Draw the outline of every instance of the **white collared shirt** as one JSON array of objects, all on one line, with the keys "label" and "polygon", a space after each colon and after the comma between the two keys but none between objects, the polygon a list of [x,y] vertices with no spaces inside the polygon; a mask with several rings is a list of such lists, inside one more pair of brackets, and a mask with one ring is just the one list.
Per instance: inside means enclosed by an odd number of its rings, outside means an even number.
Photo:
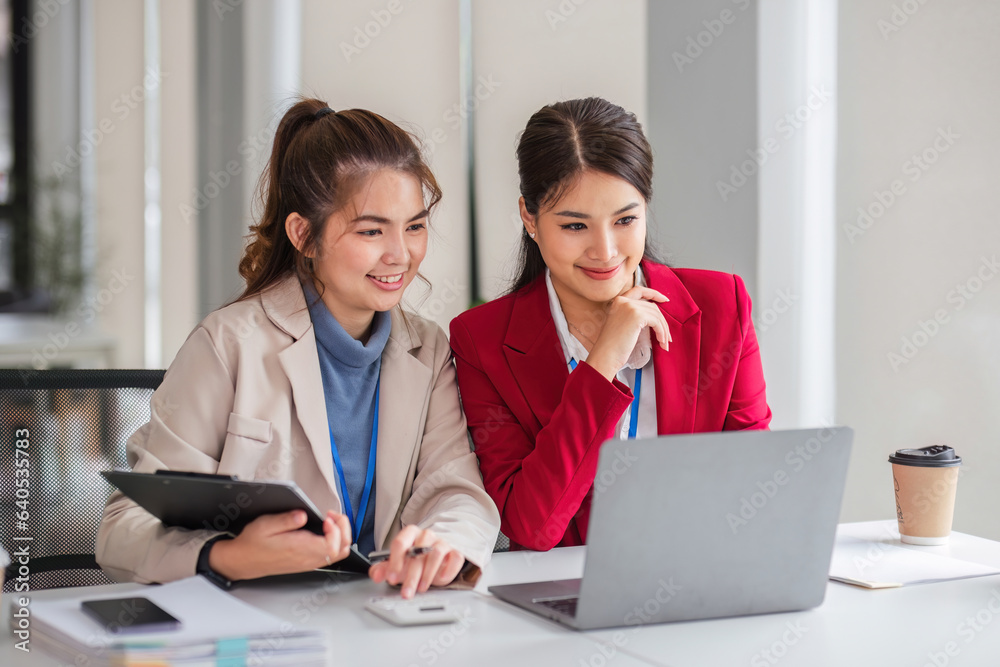
[{"label": "white collared shirt", "polygon": [[[650,329],[646,327],[642,332],[625,366],[616,373],[616,378],[634,392],[635,369],[642,369],[642,380],[640,392],[636,438],[657,437],[657,427],[656,404]],[[558,297],[552,283],[550,271],[546,268],[545,273],[550,309],[564,354],[567,366],[573,358],[577,363],[586,361],[589,351],[570,331]],[[619,439],[627,439],[631,420],[631,407],[625,411],[616,428]],[[641,268],[636,268],[636,286],[646,286],[644,275]]]}]

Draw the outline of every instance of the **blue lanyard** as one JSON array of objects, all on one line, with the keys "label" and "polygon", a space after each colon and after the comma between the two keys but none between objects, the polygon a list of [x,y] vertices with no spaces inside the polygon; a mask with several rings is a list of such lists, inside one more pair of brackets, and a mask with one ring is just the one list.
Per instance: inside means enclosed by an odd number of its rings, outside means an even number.
[{"label": "blue lanyard", "polygon": [[360,535],[360,531],[369,503],[375,468],[379,410],[379,379],[376,385],[373,422],[369,456],[365,483],[358,513],[354,514],[342,465],[332,430],[332,426],[329,426],[332,453],[341,486],[342,500],[347,517],[351,521],[352,535],[352,543],[357,544]]},{"label": "blue lanyard", "polygon": [[[630,420],[628,434],[629,439],[636,439],[639,406],[639,402],[641,391],[642,369],[640,368],[635,371],[634,391],[634,398],[631,405]],[[575,370],[577,363],[575,358],[571,358],[569,362],[571,370]]]}]

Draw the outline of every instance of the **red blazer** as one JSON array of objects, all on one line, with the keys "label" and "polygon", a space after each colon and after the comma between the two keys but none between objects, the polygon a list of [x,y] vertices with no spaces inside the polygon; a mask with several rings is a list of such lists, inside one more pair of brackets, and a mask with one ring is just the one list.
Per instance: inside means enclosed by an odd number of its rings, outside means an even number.
[{"label": "red blazer", "polygon": [[[634,398],[627,386],[617,381],[609,382],[585,362],[570,374],[550,311],[544,275],[527,287],[461,314],[451,322],[451,343],[455,356],[461,397],[486,489],[501,512],[501,531],[510,538],[512,546],[540,550],[585,543],[600,445],[614,436],[615,426]],[[740,277],[715,271],[677,269],[642,261],[647,284],[671,300],[658,305],[665,316],[673,339],[667,352],[653,341],[658,434],[667,434],[767,428],[772,415],[766,401],[759,349],[751,319],[751,301]]]}]

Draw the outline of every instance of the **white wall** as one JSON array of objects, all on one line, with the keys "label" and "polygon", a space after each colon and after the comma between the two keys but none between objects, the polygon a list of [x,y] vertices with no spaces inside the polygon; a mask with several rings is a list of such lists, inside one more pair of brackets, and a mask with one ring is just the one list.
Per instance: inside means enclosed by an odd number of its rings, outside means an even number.
[{"label": "white wall", "polygon": [[[36,176],[44,179],[58,174],[69,187],[79,181],[79,169],[68,165],[67,149],[75,149],[79,141],[79,100],[80,90],[79,71],[75,65],[79,58],[79,31],[80,11],[77,5],[67,5],[53,15],[37,33],[32,42],[32,78],[47,82],[33,91],[32,118],[34,140],[33,157]],[[41,9],[36,2],[32,15]]]},{"label": "white wall", "polygon": [[833,421],[833,240],[836,0],[774,0],[759,5],[741,0],[716,0],[712,2],[652,3],[648,14],[650,117],[648,132],[656,158],[654,209],[661,247],[672,265],[734,272],[742,276],[754,301],[754,314],[775,428],[795,428]]},{"label": "white wall", "polygon": [[180,213],[180,206],[189,202],[196,177],[195,95],[196,91],[194,0],[174,0],[160,4],[160,73],[145,70],[144,61],[143,3],[121,0],[97,0],[93,1],[93,107],[88,111],[93,125],[84,131],[101,131],[93,162],[96,234],[95,262],[97,268],[86,312],[97,311],[99,327],[117,339],[115,367],[140,369],[148,364],[144,340],[146,324],[145,302],[144,159],[144,121],[147,92],[157,88],[161,106],[161,202],[162,218],[160,238],[154,241],[160,255],[160,351],[161,365],[167,366],[197,321],[196,221],[189,222]]},{"label": "white wall", "polygon": [[745,151],[757,148],[757,6],[753,3],[728,0],[690,1],[680,2],[652,2],[649,9],[649,103],[651,115],[648,130],[656,162],[653,212],[659,231],[660,244],[672,265],[717,270],[741,274],[752,296],[756,294],[758,176],[752,175],[734,192],[720,195],[716,182],[729,180],[731,168],[747,159]]},{"label": "white wall", "polygon": [[[982,261],[1000,254],[996,185],[999,180],[1000,125],[996,122],[1000,91],[995,84],[1000,66],[1000,4],[968,0],[945,3],[895,3],[890,0],[841,0],[839,143],[837,351],[839,421],[854,426],[857,434],[845,504],[845,520],[884,518],[894,514],[888,456],[895,448],[944,443],[954,446],[965,459],[956,512],[955,529],[1000,540],[1000,486],[996,482],[1000,456],[995,416],[1000,398],[1000,277]],[[878,209],[879,197],[892,204],[865,229],[857,225],[859,207]],[[912,16],[896,12],[894,25],[894,7],[903,4],[920,7]],[[903,356],[903,338],[916,343],[909,360]],[[926,151],[929,164],[923,171],[912,160]],[[897,181],[901,195],[883,194]],[[888,354],[900,355],[894,366]]]},{"label": "white wall", "polygon": [[160,280],[162,344],[161,360],[164,367],[170,363],[198,320],[197,215],[186,217],[182,214],[182,205],[189,205],[197,182],[197,137],[196,98],[197,94],[195,0],[171,0],[160,3],[160,67],[166,74],[160,91],[162,136],[161,141],[161,266],[163,274]]},{"label": "white wall", "polygon": [[445,195],[431,219],[429,251],[420,271],[434,284],[433,293],[427,298],[417,281],[403,298],[412,308],[422,304],[421,311],[446,327],[449,320],[467,308],[469,301],[467,207],[464,135],[448,123],[450,109],[460,101],[459,76],[459,0],[425,3],[408,0],[366,0],[349,3],[331,3],[324,0],[302,0],[302,92],[324,99],[334,109],[367,108],[414,132],[428,145],[429,163]]},{"label": "white wall", "polygon": [[741,172],[759,169],[755,182],[758,192],[757,285],[753,313],[767,381],[768,400],[774,415],[771,427],[779,430],[835,423],[835,349],[834,334],[836,221],[835,217],[837,92],[836,64],[837,34],[837,0],[774,0],[758,5],[757,144],[739,165]]},{"label": "white wall", "polygon": [[600,95],[636,114],[641,123],[647,120],[646,0],[630,0],[577,3],[553,0],[512,0],[504,2],[474,2],[473,35],[476,81],[492,81],[494,85],[481,87],[485,93],[476,110],[476,188],[482,296],[488,300],[503,292],[511,275],[510,264],[521,227],[517,204],[519,196],[515,144],[530,115],[546,104],[561,100]]},{"label": "white wall", "polygon": [[[259,145],[270,147],[277,124],[300,90],[302,50],[301,46],[302,14],[300,0],[258,0],[243,5],[244,18],[243,29],[244,36],[243,51],[244,78],[243,87],[243,121],[247,136],[259,140]],[[239,157],[243,165],[244,220],[247,226],[256,222],[257,204],[255,197],[259,178],[270,157],[267,148]]]},{"label": "white wall", "polygon": [[[100,131],[102,136],[95,150],[96,187],[95,206],[97,246],[97,266],[93,310],[99,312],[98,321],[104,331],[116,337],[118,342],[115,367],[140,369],[144,364],[144,236],[143,227],[144,205],[144,115],[142,106],[144,71],[143,44],[143,4],[132,0],[95,0],[93,4],[95,88],[93,97],[95,126],[90,131]],[[155,77],[148,80],[149,85],[157,85]]]}]

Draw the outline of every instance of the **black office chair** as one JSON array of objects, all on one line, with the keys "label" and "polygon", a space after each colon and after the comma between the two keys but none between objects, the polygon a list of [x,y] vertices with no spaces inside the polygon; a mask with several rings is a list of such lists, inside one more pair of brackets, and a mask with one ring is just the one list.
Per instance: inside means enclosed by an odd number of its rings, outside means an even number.
[{"label": "black office chair", "polygon": [[509,551],[510,547],[510,539],[501,532],[498,535],[493,551],[495,553],[501,552],[505,552]]},{"label": "black office chair", "polygon": [[[128,468],[124,447],[128,437],[149,420],[151,395],[163,380],[164,370],[22,370],[0,369],[0,541],[12,555],[26,543],[30,550],[30,590],[114,583],[99,567],[94,557],[95,538],[105,503],[113,488],[98,474],[101,470]],[[20,568],[15,562],[7,570],[3,591],[12,591]],[[28,487],[18,486],[18,479],[29,478]],[[25,456],[17,451],[27,451],[27,464],[19,463]]]}]

